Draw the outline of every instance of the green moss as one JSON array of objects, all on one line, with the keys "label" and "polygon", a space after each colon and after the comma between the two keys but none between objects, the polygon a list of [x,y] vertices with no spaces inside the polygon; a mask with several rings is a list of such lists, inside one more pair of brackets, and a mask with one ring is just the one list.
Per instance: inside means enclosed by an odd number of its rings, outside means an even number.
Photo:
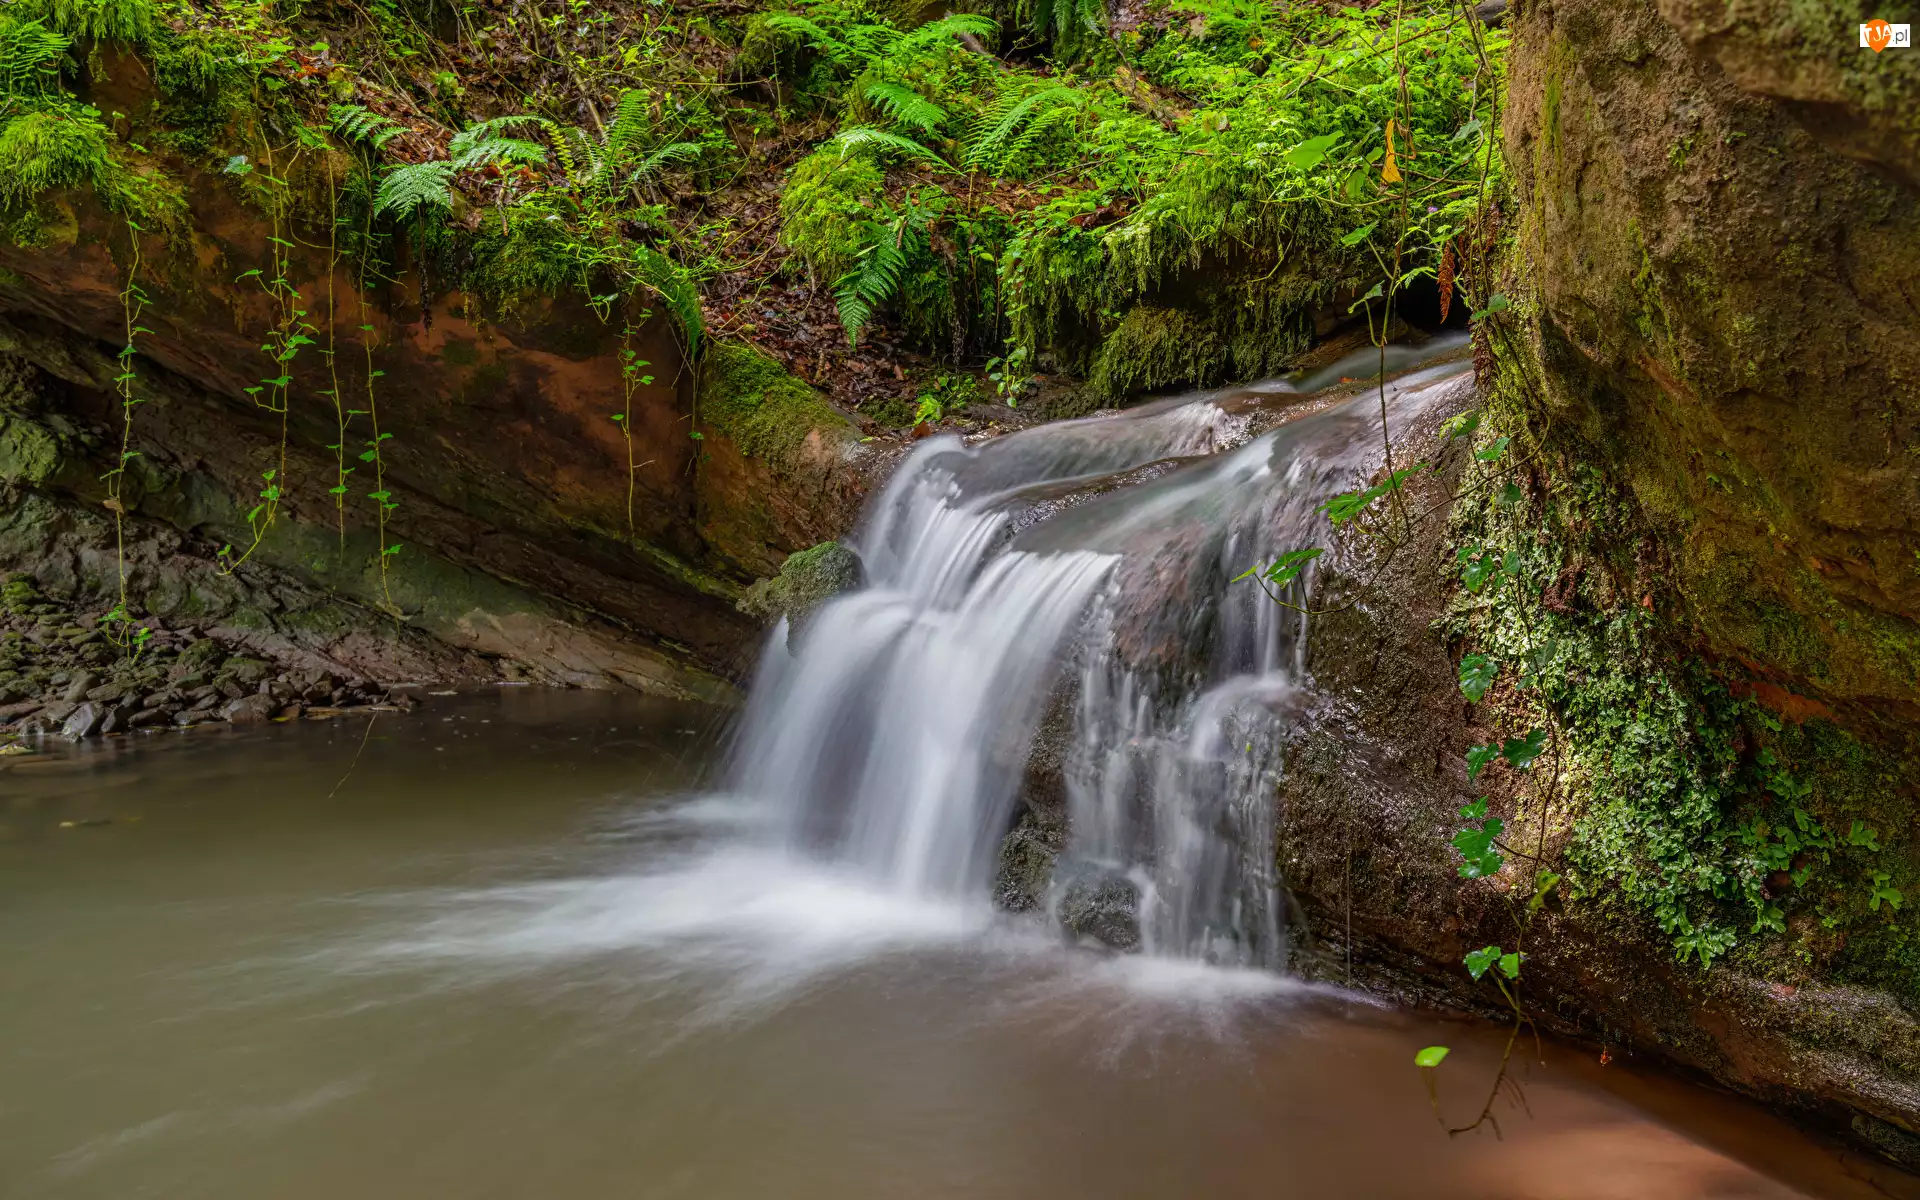
[{"label": "green moss", "polygon": [[1544,496],[1522,496],[1505,507],[1479,492],[1454,515],[1462,547],[1489,547],[1518,571],[1513,582],[1458,595],[1442,625],[1500,663],[1504,682],[1492,697],[1506,735],[1540,723],[1540,707],[1551,710],[1563,734],[1572,836],[1564,847],[1569,879],[1582,900],[1658,926],[1682,958],[1705,963],[1730,953],[1756,973],[1785,977],[1841,963],[1848,976],[1920,995],[1920,945],[1890,902],[1873,903],[1876,887],[1920,896],[1912,813],[1920,790],[1912,750],[1869,745],[1824,719],[1797,724],[1769,710],[1735,664],[1709,662],[1687,651],[1698,635],[1672,614],[1684,611],[1676,597],[1645,578],[1632,554],[1640,518],[1616,491],[1596,476],[1574,472],[1550,482]]},{"label": "green moss", "polygon": [[1227,364],[1227,352],[1216,332],[1202,320],[1182,310],[1142,306],[1132,308],[1102,343],[1088,381],[1095,394],[1116,399],[1131,393],[1161,388],[1182,382],[1209,383],[1220,377]]},{"label": "green moss", "polygon": [[801,256],[816,279],[830,284],[852,267],[862,247],[860,222],[875,215],[876,200],[884,184],[884,172],[868,157],[843,158],[837,151],[826,150],[807,157],[793,169],[781,198],[782,225],[779,240]]},{"label": "green moss", "polygon": [[774,359],[751,347],[732,343],[713,344],[701,365],[698,414],[701,422],[725,434],[744,455],[778,461],[787,460],[815,429],[852,432],[851,422],[827,404],[814,389],[785,371]]},{"label": "green moss", "polygon": [[0,479],[12,484],[36,486],[44,483],[59,467],[62,458],[58,441],[44,426],[25,417],[0,412]]},{"label": "green moss", "polygon": [[49,28],[70,37],[117,41],[132,44],[144,43],[156,28],[155,8],[151,0],[13,0],[8,9],[9,16],[21,20],[35,20]]}]

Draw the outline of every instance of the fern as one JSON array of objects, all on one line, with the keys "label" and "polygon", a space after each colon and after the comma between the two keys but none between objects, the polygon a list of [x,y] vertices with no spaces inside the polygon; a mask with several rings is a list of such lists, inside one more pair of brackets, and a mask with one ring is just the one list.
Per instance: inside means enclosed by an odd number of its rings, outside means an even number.
[{"label": "fern", "polygon": [[612,121],[606,129],[605,144],[607,157],[615,163],[622,163],[638,152],[653,137],[653,126],[648,95],[644,91],[633,89],[622,93],[616,103]]},{"label": "fern", "polygon": [[508,136],[508,131],[524,126],[532,126],[537,129],[550,131],[556,128],[551,121],[533,114],[516,114],[491,119],[474,124],[455,134],[449,142],[449,156],[456,161],[483,145],[499,142],[512,142],[524,146],[538,144]]},{"label": "fern", "polygon": [[1070,55],[1081,45],[1082,39],[1099,33],[1105,26],[1105,8],[1103,0],[1032,0],[1031,29],[1036,36],[1051,39],[1059,50]]},{"label": "fern", "polygon": [[950,38],[970,36],[982,39],[997,39],[999,32],[998,23],[983,15],[971,13],[953,13],[938,20],[922,25],[901,39],[892,49],[896,54],[910,54]]},{"label": "fern", "polygon": [[383,148],[387,142],[399,134],[408,131],[408,127],[400,122],[359,105],[347,104],[335,104],[328,109],[331,127],[343,138],[351,142],[361,142],[376,150]]},{"label": "fern", "polygon": [[838,313],[850,345],[856,345],[862,332],[880,306],[897,294],[909,260],[926,250],[925,215],[911,209],[877,231],[879,235],[862,252],[856,266],[834,283]]},{"label": "fern", "polygon": [[844,66],[854,64],[862,57],[853,46],[834,36],[815,22],[794,13],[762,13],[757,22],[760,29],[788,44],[799,43],[822,53],[837,64]]},{"label": "fern", "polygon": [[374,199],[374,216],[391,215],[397,219],[415,215],[429,209],[451,212],[452,206],[452,184],[456,169],[451,161],[437,160],[394,168],[381,183]]},{"label": "fern", "polygon": [[71,43],[69,39],[34,21],[17,22],[7,21],[0,23],[0,88],[4,88],[4,100],[11,101],[39,97],[56,88],[61,64]]},{"label": "fern", "polygon": [[658,296],[686,338],[689,357],[697,355],[704,332],[704,320],[698,290],[685,270],[659,251],[645,246],[635,246],[632,251],[635,276]]},{"label": "fern", "polygon": [[948,170],[952,169],[932,150],[911,138],[870,127],[861,126],[843,131],[824,145],[836,149],[843,160],[855,151],[866,149],[897,152]]},{"label": "fern", "polygon": [[647,155],[629,176],[629,180],[641,180],[649,177],[669,164],[677,162],[690,162],[700,157],[704,148],[697,143],[677,142],[660,147]]},{"label": "fern", "polygon": [[912,126],[927,135],[937,135],[938,127],[948,119],[948,112],[939,105],[923,97],[912,89],[896,83],[876,80],[865,83],[864,94],[869,100],[899,123]]},{"label": "fern", "polygon": [[[1020,97],[1016,91],[1005,94],[986,110],[969,135],[964,161],[968,168],[1000,173],[1037,139],[1037,135],[1022,137],[1023,127],[1055,112],[1077,113],[1082,102],[1081,95],[1071,87],[1054,86]],[[1047,127],[1055,126],[1060,118],[1052,118]]]}]

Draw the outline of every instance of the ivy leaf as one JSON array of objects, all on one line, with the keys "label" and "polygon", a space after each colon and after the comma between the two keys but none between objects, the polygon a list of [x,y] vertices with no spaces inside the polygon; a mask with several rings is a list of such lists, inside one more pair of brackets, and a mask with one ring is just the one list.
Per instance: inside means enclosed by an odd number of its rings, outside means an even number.
[{"label": "ivy leaf", "polygon": [[1499,968],[1510,980],[1517,979],[1520,973],[1522,957],[1518,952],[1503,954],[1498,961]]},{"label": "ivy leaf", "polygon": [[1471,821],[1477,821],[1485,816],[1488,800],[1488,796],[1481,796],[1474,802],[1459,809],[1459,813],[1462,818]]},{"label": "ivy leaf", "polygon": [[1416,1067],[1427,1069],[1436,1068],[1443,1062],[1450,1052],[1450,1048],[1445,1046],[1429,1046],[1418,1051],[1415,1058]]},{"label": "ivy leaf", "polygon": [[1283,587],[1294,582],[1309,564],[1323,554],[1324,549],[1315,548],[1287,551],[1272,563],[1262,567],[1256,566],[1236,577],[1232,582],[1237,582],[1257,575],[1275,586]]},{"label": "ivy leaf", "polygon": [[1347,247],[1354,246],[1365,240],[1377,226],[1377,222],[1372,222],[1351,231],[1340,239],[1340,245]]},{"label": "ivy leaf", "polygon": [[1450,418],[1441,425],[1441,432],[1448,440],[1469,435],[1478,430],[1483,415],[1477,411],[1462,413]]},{"label": "ivy leaf", "polygon": [[1474,452],[1474,457],[1483,462],[1492,462],[1497,460],[1505,453],[1511,442],[1511,437],[1503,436],[1496,439],[1487,446]]},{"label": "ivy leaf", "polygon": [[1470,592],[1478,594],[1490,579],[1496,579],[1502,568],[1501,561],[1496,550],[1474,547],[1462,547],[1457,556],[1463,567],[1461,575],[1463,583]]},{"label": "ivy leaf", "polygon": [[1462,878],[1470,880],[1497,875],[1504,864],[1504,857],[1493,845],[1504,831],[1504,822],[1499,818],[1489,817],[1476,826],[1458,831],[1450,841],[1464,861],[1457,871]]},{"label": "ivy leaf", "polygon": [[255,169],[245,154],[237,154],[228,158],[222,168],[223,173],[233,175],[245,175],[250,173]]},{"label": "ivy leaf", "polygon": [[1470,321],[1477,322],[1490,315],[1508,310],[1511,306],[1511,302],[1502,294],[1495,294],[1489,299],[1487,307],[1471,314]]},{"label": "ivy leaf", "polygon": [[[1469,781],[1473,780],[1486,765],[1501,755],[1501,747],[1495,743],[1470,747],[1466,754]],[[1462,814],[1467,815],[1463,809]]]},{"label": "ivy leaf", "polygon": [[1468,952],[1463,960],[1473,979],[1478,980],[1502,957],[1502,948],[1497,945],[1490,945],[1482,949]]},{"label": "ivy leaf", "polygon": [[1325,160],[1333,146],[1340,141],[1340,135],[1336,133],[1311,138],[1288,151],[1282,157],[1287,164],[1303,171],[1310,171]]},{"label": "ivy leaf", "polygon": [[1534,728],[1523,738],[1506,739],[1499,752],[1501,757],[1517,770],[1527,770],[1540,756],[1546,745],[1546,731],[1540,728]]},{"label": "ivy leaf", "polygon": [[1462,693],[1472,702],[1479,702],[1497,675],[1499,666],[1485,655],[1473,654],[1464,658],[1459,669],[1459,686]]},{"label": "ivy leaf", "polygon": [[1466,123],[1452,136],[1451,140],[1456,142],[1472,136],[1482,128],[1481,122],[1476,118]]},{"label": "ivy leaf", "polygon": [[1522,497],[1522,490],[1516,483],[1509,481],[1496,495],[1496,503],[1498,507],[1504,509],[1519,501]]},{"label": "ivy leaf", "polygon": [[1352,313],[1372,299],[1381,298],[1384,286],[1380,283],[1376,283],[1370,291],[1350,306],[1348,312]]}]

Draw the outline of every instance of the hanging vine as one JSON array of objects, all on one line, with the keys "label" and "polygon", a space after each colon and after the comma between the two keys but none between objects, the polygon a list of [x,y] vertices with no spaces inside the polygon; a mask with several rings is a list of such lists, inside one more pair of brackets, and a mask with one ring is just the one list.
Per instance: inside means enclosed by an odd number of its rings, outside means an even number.
[{"label": "hanging vine", "polygon": [[151,636],[151,628],[134,620],[130,607],[125,541],[126,498],[125,487],[128,465],[139,453],[131,447],[134,409],[145,400],[135,394],[137,342],[138,335],[153,333],[138,322],[149,301],[138,279],[142,263],[140,226],[129,217],[125,222],[131,252],[125,285],[120,294],[123,311],[124,341],[117,356],[119,368],[114,385],[120,401],[122,415],[120,445],[114,464],[102,477],[108,493],[105,505],[114,515],[116,545],[117,603],[101,620],[107,637],[129,655],[137,658]]}]

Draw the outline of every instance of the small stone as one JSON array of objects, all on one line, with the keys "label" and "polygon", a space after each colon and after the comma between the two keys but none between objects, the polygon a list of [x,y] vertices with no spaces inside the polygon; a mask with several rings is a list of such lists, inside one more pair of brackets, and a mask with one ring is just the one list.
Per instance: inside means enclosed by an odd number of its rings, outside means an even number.
[{"label": "small stone", "polygon": [[276,720],[297,720],[301,718],[304,712],[304,706],[298,703],[294,703],[286,706],[277,712]]},{"label": "small stone", "polygon": [[221,711],[224,718],[233,724],[251,724],[268,721],[276,709],[271,697],[256,695],[233,699]]},{"label": "small stone", "polygon": [[62,696],[62,700],[69,703],[78,703],[86,698],[89,691],[99,684],[99,678],[94,672],[83,670],[73,677]]},{"label": "small stone", "polygon": [[169,714],[165,709],[144,709],[133,714],[128,723],[129,728],[141,728],[159,725],[167,721]]},{"label": "small stone", "polygon": [[65,721],[75,710],[77,706],[75,703],[62,700],[49,705],[43,714],[50,723],[57,724]]},{"label": "small stone", "polygon": [[133,719],[140,711],[135,705],[119,704],[108,708],[105,716],[99,727],[99,732],[103,735],[122,733],[131,728]]},{"label": "small stone", "polygon": [[199,708],[188,711],[180,712],[174,716],[173,722],[176,726],[185,727],[211,720],[215,717],[212,709],[208,708]]},{"label": "small stone", "polygon": [[107,712],[100,706],[90,702],[82,704],[67,717],[61,728],[61,735],[71,741],[78,741],[98,734],[107,718]]}]

